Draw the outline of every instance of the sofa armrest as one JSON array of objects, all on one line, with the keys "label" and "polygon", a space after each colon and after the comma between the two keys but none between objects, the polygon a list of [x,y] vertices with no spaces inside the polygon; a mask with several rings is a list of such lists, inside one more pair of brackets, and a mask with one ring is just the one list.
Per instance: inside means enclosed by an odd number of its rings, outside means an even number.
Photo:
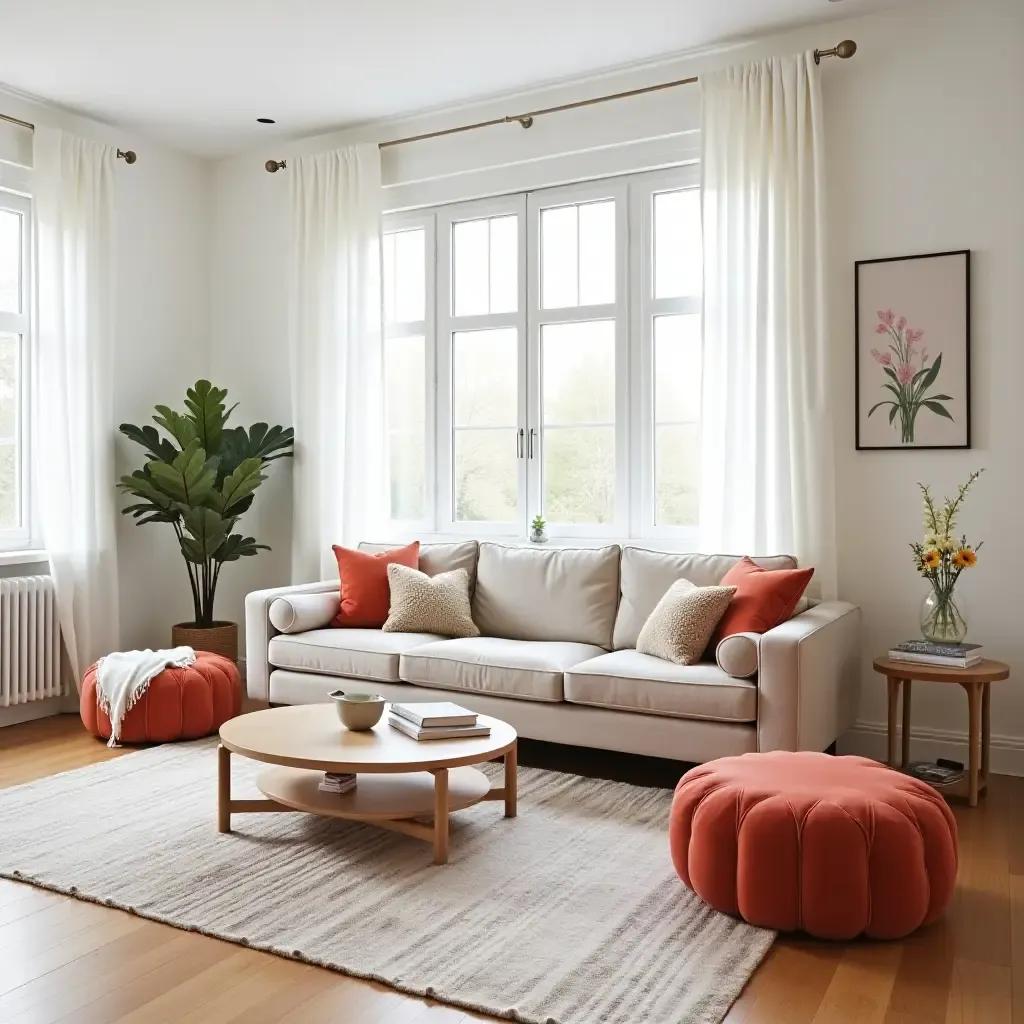
[{"label": "sofa armrest", "polygon": [[857,711],[861,674],[861,609],[846,602],[821,602],[762,635],[760,653],[757,733],[759,750],[825,750],[854,722]]},{"label": "sofa armrest", "polygon": [[268,659],[268,643],[278,632],[270,622],[269,613],[270,606],[275,599],[300,594],[324,593],[338,590],[340,583],[336,580],[327,581],[255,591],[247,595],[245,601],[246,651],[246,684],[248,697],[260,700],[269,700],[269,683],[270,667]]}]

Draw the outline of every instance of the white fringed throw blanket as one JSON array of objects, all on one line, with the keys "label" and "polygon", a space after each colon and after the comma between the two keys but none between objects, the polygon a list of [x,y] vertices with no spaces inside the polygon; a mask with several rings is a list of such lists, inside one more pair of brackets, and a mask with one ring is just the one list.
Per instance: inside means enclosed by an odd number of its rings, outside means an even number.
[{"label": "white fringed throw blanket", "polygon": [[196,655],[191,647],[181,646],[175,648],[154,651],[150,649],[111,653],[99,661],[97,669],[97,701],[99,706],[107,715],[111,723],[111,734],[108,747],[119,747],[120,730],[124,716],[146,692],[152,679],[168,667],[188,667],[196,661]]}]

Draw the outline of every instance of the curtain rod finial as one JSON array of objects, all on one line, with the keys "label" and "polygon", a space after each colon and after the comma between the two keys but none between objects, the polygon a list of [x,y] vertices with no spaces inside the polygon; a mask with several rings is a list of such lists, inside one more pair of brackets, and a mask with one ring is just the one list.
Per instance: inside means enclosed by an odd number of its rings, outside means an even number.
[{"label": "curtain rod finial", "polygon": [[853,40],[848,39],[840,42],[836,48],[836,55],[841,59],[848,59],[854,56],[857,51],[857,43]]},{"label": "curtain rod finial", "polygon": [[119,148],[116,152],[117,158],[124,159],[126,164],[131,165],[137,161],[137,154],[133,150],[121,151]]},{"label": "curtain rod finial", "polygon": [[270,173],[275,173],[280,170],[286,168],[287,164],[286,160],[277,161],[272,159],[265,162],[265,170]]}]

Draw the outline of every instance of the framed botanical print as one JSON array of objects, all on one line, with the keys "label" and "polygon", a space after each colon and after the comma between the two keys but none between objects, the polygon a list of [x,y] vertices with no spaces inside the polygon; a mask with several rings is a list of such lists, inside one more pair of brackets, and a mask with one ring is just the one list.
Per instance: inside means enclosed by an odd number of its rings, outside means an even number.
[{"label": "framed botanical print", "polygon": [[970,250],[912,256],[860,261],[855,264],[856,341],[855,364],[856,410],[856,449],[970,448]]}]

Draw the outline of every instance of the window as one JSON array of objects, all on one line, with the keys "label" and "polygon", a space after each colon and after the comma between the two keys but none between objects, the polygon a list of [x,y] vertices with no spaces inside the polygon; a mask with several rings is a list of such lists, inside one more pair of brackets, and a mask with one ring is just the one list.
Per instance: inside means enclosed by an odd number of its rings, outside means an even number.
[{"label": "window", "polygon": [[28,277],[31,221],[28,200],[16,194],[0,190],[0,550],[27,546],[29,539],[28,453],[27,448],[28,395],[29,283]]},{"label": "window", "polygon": [[383,249],[392,517],[424,532],[523,536],[530,517],[543,514],[554,537],[683,537],[696,526],[700,428],[702,268],[699,195],[695,168],[684,168],[459,204],[388,218]]}]

